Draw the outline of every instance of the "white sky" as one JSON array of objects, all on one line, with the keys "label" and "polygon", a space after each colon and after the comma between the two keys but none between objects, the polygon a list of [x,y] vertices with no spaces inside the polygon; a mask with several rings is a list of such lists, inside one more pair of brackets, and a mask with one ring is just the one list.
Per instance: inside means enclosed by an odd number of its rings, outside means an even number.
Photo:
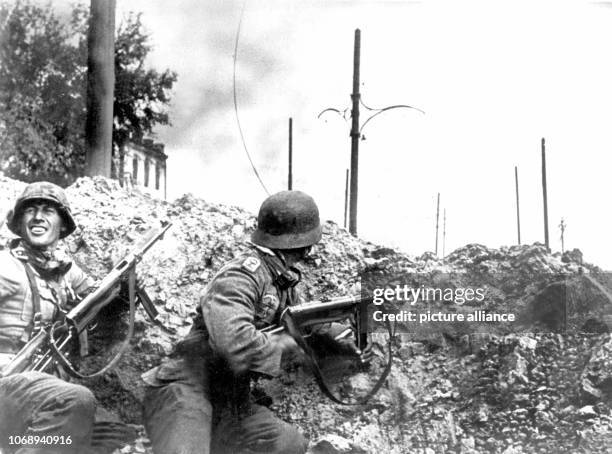
[{"label": "white sky", "polygon": [[[316,115],[326,107],[350,108],[354,28],[362,29],[361,93],[366,105],[410,104],[425,111],[396,110],[379,115],[363,130],[367,139],[360,144],[359,234],[368,240],[399,247],[412,255],[435,249],[435,195],[441,192],[441,207],[447,211],[446,253],[473,241],[494,247],[516,243],[514,166],[518,165],[521,203],[522,243],[543,242],[540,139],[546,137],[551,248],[560,250],[559,219],[567,221],[566,248],[580,247],[587,260],[612,270],[611,214],[608,206],[612,187],[609,158],[612,146],[612,3],[577,1],[297,1],[247,0],[240,36],[237,65],[238,112],[248,148],[270,192],[286,189],[288,118],[294,118],[294,188],[306,191],[319,203],[323,218],[343,222],[345,172],[350,158],[349,122],[331,113],[318,120]],[[232,96],[233,54],[242,1],[205,1],[117,0],[117,22],[127,10],[141,11],[155,48],[148,63],[159,69],[170,68],[178,73],[172,109],[173,126],[159,129],[158,138],[166,144],[169,171],[168,184],[170,198],[189,191],[208,200],[243,206],[255,212],[266,195],[251,171],[239,137]],[[362,122],[369,114],[362,108]]]}]

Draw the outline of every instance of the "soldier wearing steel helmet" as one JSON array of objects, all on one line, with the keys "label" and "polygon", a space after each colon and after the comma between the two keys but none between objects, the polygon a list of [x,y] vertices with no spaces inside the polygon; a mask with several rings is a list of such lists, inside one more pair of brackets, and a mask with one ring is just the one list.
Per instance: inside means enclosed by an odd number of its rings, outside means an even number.
[{"label": "soldier wearing steel helmet", "polygon": [[288,334],[269,334],[260,330],[277,323],[284,308],[299,301],[295,286],[300,280],[300,272],[293,266],[307,257],[312,246],[320,241],[322,233],[317,205],[311,197],[300,191],[284,191],[271,196],[264,201],[259,212],[257,226],[251,238],[250,251],[227,263],[210,282],[199,303],[191,332],[177,346],[172,354],[161,365],[142,376],[147,385],[144,410],[145,426],[156,454],[207,453],[305,453],[308,443],[296,428],[276,418],[268,408],[255,404],[250,394],[250,379],[255,376],[273,377],[279,375],[282,355],[300,350]]},{"label": "soldier wearing steel helmet", "polygon": [[[18,238],[12,241],[7,250],[0,251],[0,371],[40,327],[55,320],[80,295],[91,289],[93,282],[58,246],[59,241],[72,233],[76,227],[65,193],[60,187],[48,182],[38,182],[27,186],[7,216],[7,226]],[[88,388],[66,382],[49,374],[37,372],[26,372],[0,378],[0,452],[37,453],[83,453],[90,444],[94,418],[95,400]],[[60,437],[55,445],[40,444],[40,440],[53,440],[55,436]],[[34,438],[28,436],[38,436],[39,444],[33,443]]]}]

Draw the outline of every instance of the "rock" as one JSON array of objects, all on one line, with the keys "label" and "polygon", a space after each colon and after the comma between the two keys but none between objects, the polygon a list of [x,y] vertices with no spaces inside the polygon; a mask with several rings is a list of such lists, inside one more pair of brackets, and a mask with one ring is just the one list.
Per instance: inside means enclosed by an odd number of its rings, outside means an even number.
[{"label": "rock", "polygon": [[603,394],[600,390],[594,387],[589,379],[583,378],[581,385],[581,396],[585,402],[592,404],[598,402],[601,398]]},{"label": "rock", "polygon": [[398,351],[399,356],[403,359],[408,359],[414,356],[420,355],[424,355],[426,352],[426,348],[424,344],[420,342],[409,342],[402,345]]},{"label": "rock", "polygon": [[519,377],[519,376],[527,378],[528,370],[528,361],[522,356],[518,352],[514,352],[510,355],[509,364],[511,370],[514,374],[514,376]]},{"label": "rock", "polygon": [[366,451],[354,445],[347,439],[337,435],[329,434],[317,440],[309,451],[313,454],[366,454]]},{"label": "rock", "polygon": [[533,350],[535,349],[537,345],[537,341],[536,339],[525,336],[521,336],[519,339],[519,346],[520,346],[524,349]]},{"label": "rock", "polygon": [[[309,434],[319,452],[363,452],[397,454],[408,452],[458,452],[474,454],[489,452],[557,452],[586,427],[606,424],[611,415],[612,373],[610,336],[579,334],[612,313],[608,288],[611,283],[577,253],[551,255],[542,244],[490,248],[474,243],[453,251],[443,261],[430,252],[416,258],[357,238],[332,222],[323,223],[323,239],[303,268],[303,280],[299,287],[307,300],[359,292],[359,272],[368,267],[380,275],[413,273],[411,284],[485,287],[487,297],[479,309],[526,312],[525,323],[517,333],[532,332],[534,313],[558,327],[568,323],[571,333],[508,335],[502,325],[490,325],[476,329],[452,324],[439,332],[417,332],[406,328],[394,341],[394,367],[380,392],[367,405],[348,408],[332,404],[320,393],[308,372],[298,368],[266,383],[274,390],[272,410],[281,418]],[[169,329],[165,331],[149,323],[138,310],[133,348],[114,372],[90,384],[104,406],[127,422],[139,423],[142,388],[138,375],[157,363],[189,329],[196,304],[213,275],[227,261],[244,252],[256,221],[253,214],[239,208],[214,204],[188,194],[172,202],[145,196],[138,191],[128,192],[113,182],[97,177],[80,179],[67,190],[78,226],[66,243],[78,263],[97,279],[103,277],[113,263],[141,238],[148,228],[167,218],[174,224],[162,240],[147,253],[138,267],[151,297]],[[376,360],[369,371],[338,379],[358,392],[368,391],[384,367],[387,334],[372,333]],[[0,177],[0,214],[6,211],[26,184]],[[125,325],[117,322],[107,334],[111,344],[94,345],[99,352],[113,351],[125,334]],[[122,452],[151,452],[145,437]],[[565,300],[553,282],[565,275]],[[0,226],[0,243],[12,237],[5,226]],[[574,405],[580,396],[584,407],[578,411]],[[452,424],[443,416],[453,412]],[[86,361],[106,361],[96,356]],[[585,276],[576,276],[582,267]]]},{"label": "rock", "polygon": [[595,349],[584,369],[581,378],[582,390],[586,395],[598,400],[604,397],[608,402],[612,402],[612,335],[609,334],[604,336],[602,341]]},{"label": "rock", "polygon": [[570,251],[565,251],[562,256],[561,260],[565,263],[571,263],[573,262],[578,264],[581,265],[583,264],[583,256],[582,252],[578,249],[575,248]]},{"label": "rock", "polygon": [[587,419],[596,417],[598,414],[592,405],[588,405],[583,407],[578,410],[578,414],[582,417]]}]

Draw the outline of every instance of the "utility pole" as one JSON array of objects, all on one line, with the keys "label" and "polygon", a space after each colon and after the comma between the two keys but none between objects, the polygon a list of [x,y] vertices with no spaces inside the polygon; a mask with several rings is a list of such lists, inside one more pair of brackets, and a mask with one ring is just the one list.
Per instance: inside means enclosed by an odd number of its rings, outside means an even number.
[{"label": "utility pole", "polygon": [[345,193],[344,214],[344,227],[346,230],[347,224],[348,205],[349,199],[349,169],[346,169],[345,189]]},{"label": "utility pole", "polygon": [[561,223],[560,221],[559,227],[561,231],[561,237],[562,253],[564,253],[564,234],[566,227],[566,226],[565,222],[563,218],[561,218]]},{"label": "utility pole", "polygon": [[520,220],[519,195],[519,191],[518,176],[517,166],[515,166],[515,179],[516,201],[516,209],[517,223],[518,245],[521,245],[521,241]]},{"label": "utility pole", "polygon": [[91,0],[90,7],[90,21],[88,37],[87,111],[85,131],[86,141],[86,176],[92,176],[99,175],[111,178],[113,112],[114,80],[114,43],[115,21],[115,0]]},{"label": "utility pole", "polygon": [[438,253],[438,242],[439,222],[439,215],[440,197],[440,193],[438,193],[437,195],[437,199],[436,220],[436,228],[435,249],[435,254],[437,257]]},{"label": "utility pole", "polygon": [[289,142],[288,163],[288,190],[292,190],[292,135],[292,118],[289,118]]},{"label": "utility pole", "polygon": [[546,169],[545,141],[543,137],[541,140],[542,167],[542,179],[543,197],[544,219],[544,224],[545,244],[547,251],[550,251],[549,239],[548,220],[547,194]]},{"label": "utility pole", "polygon": [[[353,84],[351,98],[352,102],[351,113],[351,128],[350,132],[351,142],[350,176],[349,205],[349,232],[355,236],[357,232],[358,178],[359,156],[359,141],[363,136],[363,130],[368,122],[378,115],[388,111],[400,108],[414,109],[424,114],[422,110],[408,105],[400,104],[374,109],[367,106],[361,102],[361,95],[359,91],[360,83],[360,51],[361,37],[360,30],[356,28],[354,39],[353,78]],[[360,127],[359,121],[360,117],[360,102],[367,111],[373,112]],[[318,118],[327,112],[334,112],[345,118],[345,114],[348,109],[341,110],[334,108],[327,108],[319,113]]]},{"label": "utility pole", "polygon": [[445,256],[445,246],[446,228],[446,210],[444,207],[443,214],[444,212],[443,217],[443,259]]},{"label": "utility pole", "polygon": [[360,95],[359,91],[360,79],[360,29],[355,29],[354,46],[353,75],[353,91],[351,95],[352,103],[351,118],[352,116],[352,123],[350,135],[351,139],[350,181],[350,207],[349,232],[355,236],[357,233],[357,214],[358,186],[359,140],[360,136],[359,117],[359,109]]}]

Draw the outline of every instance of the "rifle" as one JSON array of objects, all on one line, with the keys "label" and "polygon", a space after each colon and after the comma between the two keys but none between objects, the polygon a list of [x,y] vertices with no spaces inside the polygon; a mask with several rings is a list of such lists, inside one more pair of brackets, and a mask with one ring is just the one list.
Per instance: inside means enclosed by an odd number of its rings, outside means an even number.
[{"label": "rifle", "polygon": [[274,334],[286,331],[286,324],[289,318],[300,328],[310,327],[316,325],[341,321],[351,317],[355,323],[355,344],[361,350],[367,347],[368,324],[367,311],[367,307],[372,301],[372,297],[363,297],[351,295],[335,298],[318,301],[313,301],[299,304],[287,307],[281,314],[280,319],[282,324],[279,326],[271,326],[263,329],[262,331]]},{"label": "rifle", "polygon": [[[56,359],[69,374],[81,378],[90,378],[101,375],[109,370],[118,362],[128,345],[133,333],[135,305],[136,295],[150,319],[157,324],[161,324],[157,310],[144,290],[136,287],[135,278],[135,267],[141,260],[143,256],[164,234],[170,227],[172,223],[162,223],[161,228],[151,229],[142,241],[122,258],[101,281],[98,287],[84,298],[65,315],[64,319],[39,330],[4,368],[0,373],[0,378],[26,371],[46,371]],[[128,333],[126,339],[113,359],[101,370],[93,374],[86,376],[77,372],[67,358],[65,352],[71,339],[75,338],[89,326],[96,318],[99,312],[114,299],[119,295],[121,285],[127,276],[128,281],[130,305],[130,321]],[[57,339],[56,331],[61,331]]]},{"label": "rifle", "polygon": [[[293,305],[285,308],[280,317],[280,324],[265,328],[261,331],[270,334],[276,334],[284,331],[291,335],[299,346],[305,351],[308,363],[322,392],[334,402],[346,405],[358,405],[366,403],[380,388],[389,374],[392,364],[392,355],[391,344],[394,334],[391,325],[387,321],[387,327],[389,335],[388,352],[388,362],[380,377],[368,394],[355,402],[347,402],[338,398],[331,392],[324,379],[312,349],[306,342],[304,338],[304,329],[316,325],[340,321],[348,318],[352,320],[355,333],[355,345],[362,351],[367,347],[368,339],[368,305],[372,303],[372,297],[368,296],[364,297],[351,295],[336,298]],[[343,337],[342,333],[339,337]]]}]

